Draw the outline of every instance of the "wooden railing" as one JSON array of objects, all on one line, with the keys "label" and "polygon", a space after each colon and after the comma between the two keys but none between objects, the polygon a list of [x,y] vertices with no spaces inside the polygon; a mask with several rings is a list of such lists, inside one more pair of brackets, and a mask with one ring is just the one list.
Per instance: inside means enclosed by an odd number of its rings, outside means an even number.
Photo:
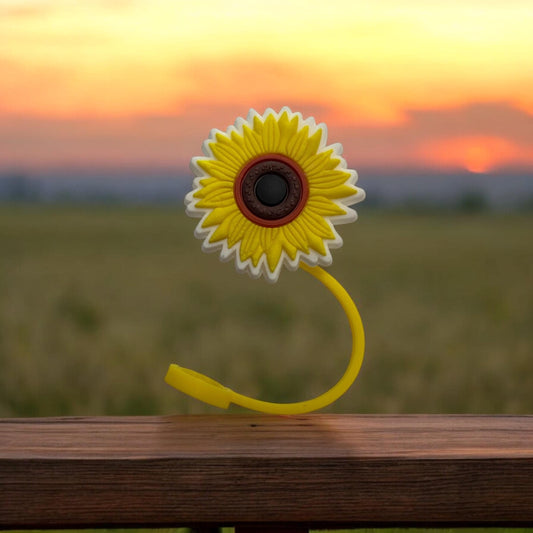
[{"label": "wooden railing", "polygon": [[225,415],[221,416],[124,417],[27,419],[0,419],[0,529],[23,529],[188,526],[207,531],[221,525],[235,526],[237,531],[306,531],[311,528],[414,526],[450,527],[459,526],[533,526],[533,416],[368,416],[314,415],[290,417]]}]

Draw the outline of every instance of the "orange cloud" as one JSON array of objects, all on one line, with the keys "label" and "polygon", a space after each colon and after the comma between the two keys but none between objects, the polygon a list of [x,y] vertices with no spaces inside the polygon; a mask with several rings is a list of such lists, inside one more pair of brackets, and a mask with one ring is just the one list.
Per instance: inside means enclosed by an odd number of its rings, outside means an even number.
[{"label": "orange cloud", "polygon": [[261,107],[285,102],[296,108],[311,106],[329,109],[321,119],[344,126],[405,124],[409,109],[451,109],[473,102],[506,101],[523,110],[533,111],[533,76],[530,66],[532,12],[526,1],[503,4],[463,0],[421,4],[415,0],[367,3],[363,10],[357,1],[337,0],[318,2],[272,0],[268,3],[239,0],[223,6],[218,0],[205,0],[201,2],[102,0],[80,3],[67,0],[7,1],[8,8],[0,9],[0,114],[31,114],[43,117],[111,117],[185,113],[187,106],[222,106]]},{"label": "orange cloud", "polygon": [[[0,168],[20,168],[57,166],[150,167],[185,169],[191,157],[200,154],[201,144],[213,127],[224,129],[238,117],[246,114],[248,107],[240,103],[209,105],[200,102],[187,104],[182,112],[171,115],[78,118],[73,119],[26,116],[0,116]],[[350,125],[330,119],[331,109],[312,102],[298,107],[296,102],[272,102],[273,106],[279,110],[281,103],[287,103],[303,113],[327,124],[330,142],[341,142],[350,165],[356,169],[375,168],[394,170],[425,167],[437,170],[467,168],[474,171],[497,169],[502,166],[533,168],[533,117],[509,105],[500,103],[480,104],[448,110],[409,111],[405,123],[392,127],[385,125],[378,126]]]},{"label": "orange cloud", "polygon": [[425,145],[420,149],[420,157],[430,165],[446,168],[462,168],[474,173],[487,173],[507,165],[528,164],[533,164],[533,146],[521,146],[502,137],[479,136],[472,136],[468,137],[459,137],[432,142]]}]

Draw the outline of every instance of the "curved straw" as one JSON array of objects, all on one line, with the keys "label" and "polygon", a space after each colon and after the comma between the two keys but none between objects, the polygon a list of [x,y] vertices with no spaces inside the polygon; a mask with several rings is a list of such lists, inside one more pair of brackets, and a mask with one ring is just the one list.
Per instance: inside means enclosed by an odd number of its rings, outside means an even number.
[{"label": "curved straw", "polygon": [[254,399],[235,392],[206,376],[174,364],[170,365],[165,380],[168,384],[187,394],[205,402],[219,407],[226,408],[232,403],[260,412],[272,414],[301,414],[320,409],[332,403],[345,393],[357,377],[362,364],[364,353],[364,331],[360,316],[355,304],[347,292],[338,281],[319,266],[311,267],[301,262],[300,267],[321,282],[338,300],[347,316],[352,334],[352,350],[350,360],[344,375],[331,389],[314,399],[291,403],[273,403]]}]

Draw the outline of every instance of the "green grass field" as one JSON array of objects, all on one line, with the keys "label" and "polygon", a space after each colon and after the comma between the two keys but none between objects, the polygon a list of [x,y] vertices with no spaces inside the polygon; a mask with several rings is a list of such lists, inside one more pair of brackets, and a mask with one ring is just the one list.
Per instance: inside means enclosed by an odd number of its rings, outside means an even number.
[{"label": "green grass field", "polygon": [[[176,362],[203,372],[239,391],[272,401],[290,401],[308,398],[329,388],[342,375],[349,356],[350,335],[345,318],[334,298],[305,272],[283,272],[276,286],[236,274],[232,265],[220,263],[215,255],[204,255],[192,233],[195,222],[185,217],[180,206],[173,208],[4,207],[0,211],[0,416],[15,416],[194,413],[219,411],[182,396],[162,382],[169,363]],[[348,413],[531,413],[533,409],[533,250],[531,243],[533,216],[525,214],[410,214],[363,210],[357,223],[340,228],[346,244],[334,253],[334,263],[329,270],[348,289],[359,307],[366,328],[367,348],[364,366],[354,387],[328,411]]]}]

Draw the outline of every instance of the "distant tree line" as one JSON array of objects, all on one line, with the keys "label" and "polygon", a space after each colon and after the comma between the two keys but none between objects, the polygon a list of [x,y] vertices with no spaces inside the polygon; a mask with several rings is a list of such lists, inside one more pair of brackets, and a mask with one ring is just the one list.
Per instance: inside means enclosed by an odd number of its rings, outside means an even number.
[{"label": "distant tree line", "polygon": [[40,189],[37,182],[24,174],[14,173],[0,176],[0,200],[11,202],[34,202],[40,200]]},{"label": "distant tree line", "polygon": [[[80,180],[75,176],[63,181],[61,186],[55,186],[46,181],[18,172],[0,174],[0,203],[36,203],[40,202],[53,203],[126,204],[131,203],[144,204],[180,203],[189,185],[186,180],[171,179],[170,183],[182,185],[169,189],[169,179],[161,181],[148,177],[144,180],[121,178],[121,187],[112,186],[118,181],[113,178],[98,180]],[[471,185],[471,189],[457,190],[455,194],[444,199],[421,193],[414,188],[405,195],[395,197],[388,188],[381,191],[367,189],[367,197],[361,207],[381,209],[399,209],[410,211],[452,210],[473,213],[502,207],[490,200],[482,189]],[[525,192],[503,207],[508,210],[533,211],[533,194]],[[366,185],[371,185],[373,180],[369,179]]]}]

